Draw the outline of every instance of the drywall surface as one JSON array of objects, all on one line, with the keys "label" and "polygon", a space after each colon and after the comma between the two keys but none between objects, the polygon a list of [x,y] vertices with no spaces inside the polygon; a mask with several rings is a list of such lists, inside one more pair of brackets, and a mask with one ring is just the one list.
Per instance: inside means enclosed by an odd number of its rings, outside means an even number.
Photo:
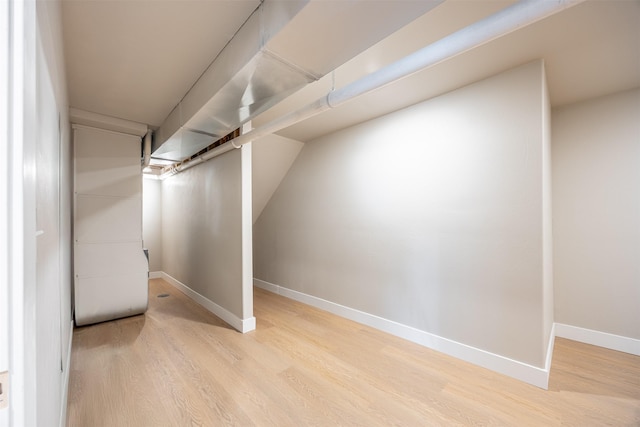
[{"label": "drywall surface", "polygon": [[252,145],[252,196],[253,212],[252,216],[254,224],[259,216],[293,163],[303,146],[302,142],[276,135],[268,135],[255,141]]},{"label": "drywall surface", "polygon": [[[35,301],[25,300],[25,310],[35,316],[36,325],[35,335],[25,329],[25,336],[35,340],[35,345],[28,349],[35,349],[36,367],[26,365],[27,369],[35,369],[35,395],[27,393],[26,411],[34,415],[38,426],[59,426],[66,418],[66,394],[69,375],[71,337],[73,332],[71,323],[72,305],[71,240],[72,176],[70,127],[68,122],[64,59],[62,52],[60,5],[59,1],[37,2],[37,41],[35,61],[35,91],[37,115],[34,123],[25,122],[25,126],[32,127],[37,133],[35,152],[35,213],[36,221],[35,244],[36,248],[35,271],[36,280]],[[34,236],[33,230],[25,229],[25,236]],[[28,311],[35,303],[35,313]],[[25,164],[26,171],[33,165]],[[25,283],[25,295],[31,295],[26,289]]]},{"label": "drywall surface", "polygon": [[362,311],[483,350],[538,367],[544,367],[543,334],[543,96],[542,62],[534,62],[398,112],[307,142],[254,227],[254,269],[256,278]]},{"label": "drywall surface", "polygon": [[154,179],[143,179],[143,246],[148,250],[149,256],[149,272],[155,272],[162,271],[162,182]]},{"label": "drywall surface", "polygon": [[39,50],[37,71],[38,85],[38,116],[40,120],[38,128],[38,140],[36,147],[37,178],[36,183],[36,226],[38,230],[36,260],[36,313],[42,320],[37,322],[36,346],[41,345],[48,351],[39,351],[36,355],[38,374],[37,390],[38,418],[47,417],[59,419],[62,379],[60,371],[60,362],[62,358],[62,337],[61,333],[62,309],[60,302],[62,289],[60,281],[61,275],[60,254],[60,219],[59,156],[60,142],[58,132],[58,117],[56,101],[46,65],[42,59],[44,55]]},{"label": "drywall surface", "polygon": [[162,219],[163,227],[162,247],[162,270],[198,293],[241,319],[245,319],[243,311],[242,218],[242,191],[241,150],[233,150],[167,179],[162,182]]},{"label": "drywall surface", "polygon": [[555,320],[560,323],[631,338],[640,339],[640,122],[640,88],[553,110],[553,156]]}]

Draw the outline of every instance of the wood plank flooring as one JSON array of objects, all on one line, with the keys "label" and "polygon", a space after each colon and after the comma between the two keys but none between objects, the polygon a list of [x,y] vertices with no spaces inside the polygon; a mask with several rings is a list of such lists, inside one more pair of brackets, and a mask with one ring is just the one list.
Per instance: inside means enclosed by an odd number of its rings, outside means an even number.
[{"label": "wood plank flooring", "polygon": [[130,426],[434,426],[475,425],[518,426],[640,426],[640,357],[557,338],[548,392],[339,317],[259,289],[255,289],[254,313],[257,319],[257,330],[241,335],[161,279],[150,280],[150,304],[147,314],[76,329],[74,333],[70,377],[67,425],[71,427]]}]

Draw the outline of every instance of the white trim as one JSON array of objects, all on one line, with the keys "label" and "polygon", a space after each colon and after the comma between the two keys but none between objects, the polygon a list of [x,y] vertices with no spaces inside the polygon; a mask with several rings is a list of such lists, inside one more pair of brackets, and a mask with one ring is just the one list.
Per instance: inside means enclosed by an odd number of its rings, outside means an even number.
[{"label": "white trim", "polygon": [[200,294],[166,273],[162,272],[160,277],[175,287],[187,296],[224,321],[237,330],[243,333],[249,332],[255,330],[256,324],[255,316],[245,319],[241,319],[232,313]]},{"label": "white trim", "polygon": [[[136,140],[141,143],[143,138],[135,134],[125,132],[121,132],[116,130],[84,125],[76,124],[72,124],[73,131],[78,130],[86,130],[105,133],[110,134],[129,137]],[[75,152],[77,145],[74,143],[74,160],[76,154]],[[74,141],[75,143],[75,131],[74,133]]]},{"label": "white trim", "polygon": [[[13,176],[9,167],[10,124],[11,118],[9,97],[11,85],[10,81],[11,55],[9,50],[11,35],[11,20],[9,2],[0,2],[0,137],[4,140],[8,139],[8,143],[0,143],[0,183],[0,205],[7,208],[0,208],[0,372],[10,371],[10,319],[9,266],[11,262],[9,237],[10,221],[10,196],[8,192]],[[9,410],[0,410],[0,427],[9,427]]]},{"label": "white trim", "polygon": [[84,125],[89,127],[109,130],[121,133],[134,135],[142,137],[149,131],[147,125],[140,123],[113,117],[87,111],[75,108],[69,108],[69,118],[71,123],[79,125]]},{"label": "white trim", "polygon": [[271,292],[276,294],[280,294],[279,292],[280,286],[258,279],[254,279],[254,286]]},{"label": "white trim", "polygon": [[35,142],[37,138],[36,83],[36,41],[37,29],[36,2],[32,0],[10,2],[10,71],[10,115],[8,146],[12,148],[8,159],[9,175],[9,218],[11,226],[9,232],[9,280],[10,308],[9,315],[10,341],[9,346],[11,393],[9,404],[10,425],[23,426],[36,425],[37,406],[34,397],[37,391],[36,360],[36,240],[35,195],[36,167]]},{"label": "white trim", "polygon": [[164,273],[161,271],[155,271],[153,272],[149,272],[149,279],[159,279],[163,278],[162,274]]},{"label": "white trim", "polygon": [[60,411],[60,416],[59,427],[66,427],[67,415],[68,389],[70,376],[71,358],[72,344],[73,338],[74,322],[72,318],[69,326],[70,330],[67,355],[63,369],[63,379],[60,402],[61,406]]},{"label": "white trim", "polygon": [[559,323],[555,323],[555,336],[581,342],[631,354],[633,355],[640,356],[640,340],[599,331]]},{"label": "white trim", "polygon": [[[260,288],[315,307],[380,330],[421,345],[522,381],[544,389],[548,387],[550,356],[547,355],[546,368],[540,368],[515,360],[442,337],[405,325],[313,296],[289,289],[258,279],[254,279],[254,285]],[[553,344],[549,343],[549,347],[552,353]],[[554,341],[551,335],[550,341]]]}]

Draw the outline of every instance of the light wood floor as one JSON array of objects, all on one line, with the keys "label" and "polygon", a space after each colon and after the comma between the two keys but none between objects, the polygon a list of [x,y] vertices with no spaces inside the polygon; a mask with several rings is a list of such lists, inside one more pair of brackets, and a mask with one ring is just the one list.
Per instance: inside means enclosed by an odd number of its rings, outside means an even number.
[{"label": "light wood floor", "polygon": [[[578,426],[640,426],[640,357],[557,338],[548,392],[282,297],[256,289],[254,307],[258,329],[243,336],[160,279],[150,281],[150,306],[146,315],[79,328],[74,331],[68,405],[68,426],[90,427],[109,426],[297,426],[427,426],[431,425]],[[158,298],[161,293],[169,293],[170,297]]]}]

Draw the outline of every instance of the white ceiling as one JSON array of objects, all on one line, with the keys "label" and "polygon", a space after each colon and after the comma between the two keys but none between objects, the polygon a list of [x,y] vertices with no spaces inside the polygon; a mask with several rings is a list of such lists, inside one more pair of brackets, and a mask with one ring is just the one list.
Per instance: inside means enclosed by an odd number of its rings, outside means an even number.
[{"label": "white ceiling", "polygon": [[155,126],[159,126],[240,27],[261,2],[257,0],[62,0],[65,60],[70,107]]},{"label": "white ceiling", "polygon": [[[160,124],[258,5],[260,0],[62,0],[66,66],[71,107],[156,126]],[[537,58],[545,58],[552,104],[556,106],[592,97],[640,86],[640,0],[592,0],[380,90],[350,102],[344,106],[280,131],[282,135],[303,141],[421,101]],[[353,59],[335,71],[336,88],[408,54],[513,2],[489,0],[449,0]],[[327,76],[290,97],[254,120],[254,125],[259,125],[323,95],[332,87],[332,76]],[[377,2],[370,0],[373,8]]]}]

